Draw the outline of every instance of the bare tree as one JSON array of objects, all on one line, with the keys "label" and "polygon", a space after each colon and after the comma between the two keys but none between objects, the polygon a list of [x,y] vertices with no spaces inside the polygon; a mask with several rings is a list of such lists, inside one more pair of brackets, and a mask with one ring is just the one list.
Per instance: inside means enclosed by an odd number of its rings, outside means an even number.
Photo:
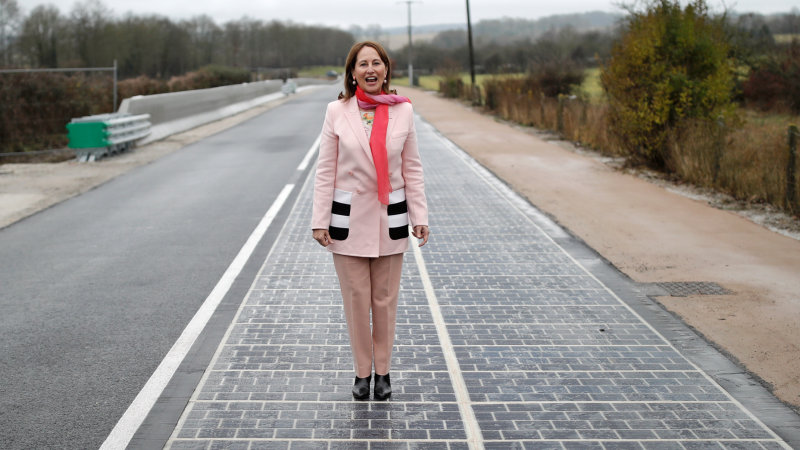
[{"label": "bare tree", "polygon": [[112,45],[115,40],[113,34],[113,12],[99,0],[86,0],[75,4],[70,15],[70,34],[74,43],[74,50],[78,59],[75,63],[88,66],[109,66],[114,58]]},{"label": "bare tree", "polygon": [[57,67],[59,60],[59,41],[62,36],[63,28],[63,19],[58,9],[52,5],[36,7],[25,20],[22,25],[22,31],[20,35],[20,47],[22,55],[27,57],[29,64],[41,67]]},{"label": "bare tree", "polygon": [[223,31],[213,20],[209,15],[200,15],[192,18],[181,23],[181,27],[187,32],[190,39],[193,63],[194,67],[198,67],[221,62],[220,58],[222,50],[222,35]]},{"label": "bare tree", "polygon": [[0,55],[1,53],[0,62],[2,65],[7,67],[11,64],[13,55],[12,48],[12,44],[16,38],[19,26],[20,18],[20,10],[16,0],[0,0]]}]

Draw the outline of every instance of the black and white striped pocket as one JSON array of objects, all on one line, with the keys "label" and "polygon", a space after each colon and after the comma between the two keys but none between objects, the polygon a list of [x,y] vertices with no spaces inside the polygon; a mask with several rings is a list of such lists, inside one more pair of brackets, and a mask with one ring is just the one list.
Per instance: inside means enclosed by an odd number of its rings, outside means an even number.
[{"label": "black and white striped pocket", "polygon": [[332,211],[331,222],[329,228],[330,237],[334,240],[345,240],[349,234],[349,226],[352,197],[352,193],[338,189],[334,189],[334,197],[332,205]]},{"label": "black and white striped pocket", "polygon": [[404,188],[392,192],[389,196],[389,204],[387,208],[389,228],[389,235],[392,240],[397,240],[409,237],[408,224],[409,226],[408,211]]}]

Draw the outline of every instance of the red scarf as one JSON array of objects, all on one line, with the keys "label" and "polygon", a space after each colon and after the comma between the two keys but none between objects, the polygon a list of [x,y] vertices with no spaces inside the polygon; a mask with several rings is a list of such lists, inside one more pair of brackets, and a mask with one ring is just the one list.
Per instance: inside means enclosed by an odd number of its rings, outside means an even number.
[{"label": "red scarf", "polygon": [[411,102],[408,98],[402,96],[391,94],[372,95],[365,92],[359,87],[356,88],[356,97],[358,102],[358,106],[363,109],[375,109],[375,116],[370,137],[370,147],[376,171],[379,201],[383,204],[389,205],[389,195],[392,189],[389,179],[388,168],[388,160],[386,144],[386,137],[388,122],[388,106],[405,102]]}]

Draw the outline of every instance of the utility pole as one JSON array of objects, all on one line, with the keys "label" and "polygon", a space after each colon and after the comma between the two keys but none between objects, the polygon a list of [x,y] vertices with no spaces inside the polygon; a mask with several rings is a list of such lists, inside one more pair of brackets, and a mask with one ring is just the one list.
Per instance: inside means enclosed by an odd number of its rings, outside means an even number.
[{"label": "utility pole", "polygon": [[469,54],[470,68],[471,82],[474,90],[475,82],[475,71],[474,56],[473,43],[471,22],[469,0],[466,0],[467,19],[468,31],[468,40]]},{"label": "utility pole", "polygon": [[412,32],[411,7],[411,3],[420,3],[422,2],[411,0],[405,0],[398,3],[406,3],[408,8],[408,68],[409,86],[413,86],[413,64],[412,59],[413,55]]}]

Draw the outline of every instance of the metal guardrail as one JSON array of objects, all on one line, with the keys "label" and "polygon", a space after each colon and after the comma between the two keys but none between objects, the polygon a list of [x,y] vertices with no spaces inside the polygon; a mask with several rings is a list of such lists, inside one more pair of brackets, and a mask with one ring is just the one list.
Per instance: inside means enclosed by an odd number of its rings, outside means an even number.
[{"label": "metal guardrail", "polygon": [[68,131],[69,147],[75,150],[77,160],[83,162],[89,162],[128,150],[135,146],[136,141],[150,134],[149,114],[132,115],[125,113],[112,113],[74,118],[66,126]]},{"label": "metal guardrail", "polygon": [[297,83],[292,80],[288,80],[282,85],[281,90],[284,95],[288,95],[296,93],[297,87]]}]

